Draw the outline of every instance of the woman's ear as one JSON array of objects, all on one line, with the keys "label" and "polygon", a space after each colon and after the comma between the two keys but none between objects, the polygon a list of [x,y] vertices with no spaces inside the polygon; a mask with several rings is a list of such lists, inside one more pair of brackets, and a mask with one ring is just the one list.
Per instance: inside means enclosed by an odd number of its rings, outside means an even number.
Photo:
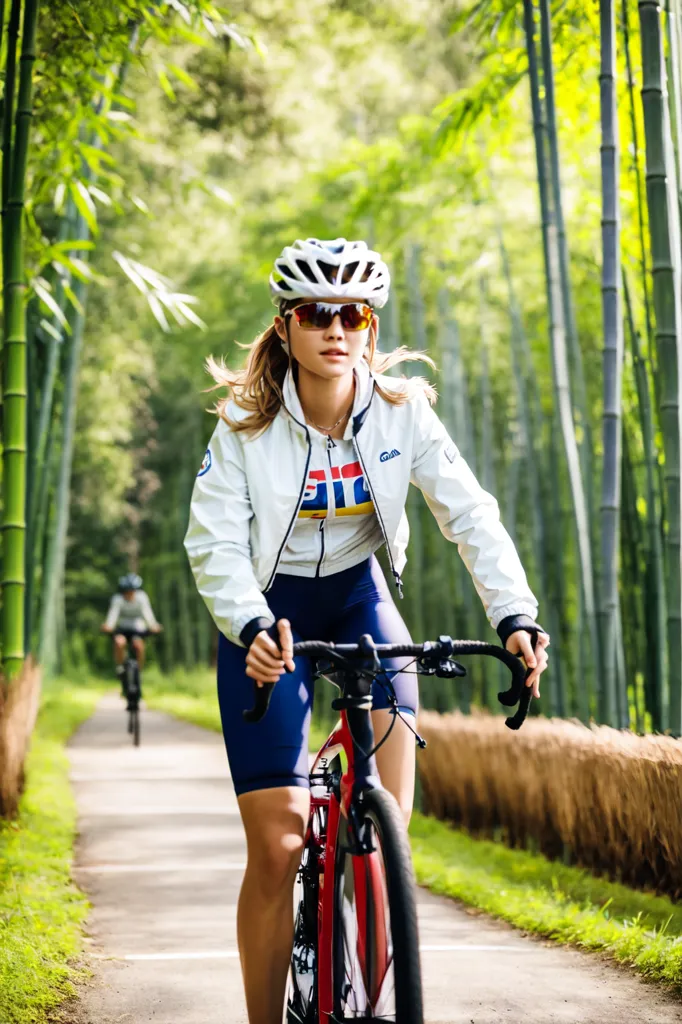
[{"label": "woman's ear", "polygon": [[274,320],[274,324],[275,330],[280,340],[281,345],[284,351],[288,355],[290,355],[290,348],[286,326],[284,318],[277,316]]},{"label": "woman's ear", "polygon": [[283,342],[287,342],[288,340],[286,332],[286,327],[284,318],[277,316],[274,319],[274,327],[276,332],[279,337]]}]

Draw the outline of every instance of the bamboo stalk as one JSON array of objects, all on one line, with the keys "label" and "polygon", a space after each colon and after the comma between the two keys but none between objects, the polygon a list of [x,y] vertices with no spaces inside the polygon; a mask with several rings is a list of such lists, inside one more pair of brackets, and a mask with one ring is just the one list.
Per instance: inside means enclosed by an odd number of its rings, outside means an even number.
[{"label": "bamboo stalk", "polygon": [[644,187],[641,170],[641,152],[635,104],[635,83],[632,68],[630,45],[629,11],[628,0],[622,0],[622,24],[627,78],[632,147],[632,165],[635,176],[637,207],[638,236],[640,255],[641,286],[644,304],[648,353],[654,365],[656,364],[654,348],[655,337],[652,324],[651,301],[651,293],[648,262],[648,250],[646,239],[644,208]]},{"label": "bamboo stalk", "polygon": [[[1,193],[3,219],[7,214],[12,182],[12,149],[15,107],[14,99],[16,86],[16,57],[21,19],[21,0],[11,0],[10,13],[7,34],[7,51],[5,59],[5,75],[3,95],[2,181]],[[10,265],[8,249],[8,237],[3,231],[3,288],[6,288]]]},{"label": "bamboo stalk", "polygon": [[563,303],[561,288],[559,241],[554,213],[551,207],[547,179],[537,58],[535,44],[535,20],[532,0],[524,0],[524,25],[528,56],[531,97],[542,227],[553,373],[558,415],[567,466],[580,568],[581,589],[591,653],[589,679],[599,681],[593,668],[598,651],[593,578],[591,542],[587,506],[573,419],[568,368]]},{"label": "bamboo stalk", "polygon": [[622,366],[624,347],[620,291],[621,281],[618,129],[616,103],[616,36],[613,0],[600,0],[601,71],[600,75],[602,223],[602,305],[604,340],[603,359],[603,446],[601,524],[601,587],[600,603],[602,692],[604,696],[602,716],[605,721],[627,727],[622,718],[624,700],[620,700],[621,716],[617,716],[617,663],[621,659],[617,647],[619,633],[617,626],[619,603],[618,593],[619,571],[618,559],[621,491],[621,445]]},{"label": "bamboo stalk", "polygon": [[[78,279],[72,286],[80,308],[73,307],[70,314],[71,333],[70,344],[66,357],[65,374],[62,402],[63,406],[63,431],[55,501],[56,521],[49,537],[43,582],[43,595],[39,641],[40,661],[49,669],[53,667],[58,656],[57,596],[63,584],[66,545],[68,533],[70,486],[75,434],[78,382],[84,327],[84,313],[87,294],[87,285]],[[76,240],[85,240],[89,235],[88,227],[80,216],[76,232]]]},{"label": "bamboo stalk", "polygon": [[653,729],[657,731],[664,731],[667,718],[667,644],[663,547],[660,525],[660,496],[658,486],[658,463],[649,380],[646,363],[643,357],[638,334],[635,328],[628,284],[624,277],[623,287],[627,320],[632,352],[643,446],[646,477],[646,514],[648,545],[647,562],[650,578],[646,593],[646,606],[650,621],[648,651],[652,666],[651,679],[655,700],[651,708]]},{"label": "bamboo stalk", "polygon": [[570,264],[562,195],[558,131],[556,121],[556,109],[552,44],[552,33],[550,0],[540,0],[540,31],[547,139],[558,251],[558,270],[560,282],[565,334],[571,366],[571,394],[574,419],[581,435],[578,446],[588,513],[588,526],[595,520],[594,511],[591,424],[589,418],[582,353],[578,337],[569,271]]},{"label": "bamboo stalk", "polygon": [[682,203],[682,147],[682,83],[680,79],[680,53],[679,12],[677,0],[666,0],[666,33],[668,41],[668,60],[669,70],[668,77],[671,84],[670,99],[670,112],[672,127],[672,133],[675,156],[678,194],[678,212]]},{"label": "bamboo stalk", "polygon": [[4,274],[4,354],[5,360],[3,438],[4,460],[2,529],[3,537],[2,622],[2,653],[5,676],[9,679],[20,671],[24,660],[24,600],[25,578],[26,420],[27,385],[23,224],[24,195],[32,106],[33,78],[38,10],[38,0],[25,0],[14,144],[9,151],[3,146],[3,189],[7,188],[7,202],[3,206],[3,253],[7,259]]},{"label": "bamboo stalk", "polygon": [[533,557],[539,582],[540,619],[555,639],[548,683],[550,715],[566,715],[568,705],[557,619],[554,608],[549,596],[550,590],[547,570],[549,559],[547,547],[541,478],[542,466],[541,440],[533,423],[539,421],[538,396],[528,384],[528,378],[535,379],[529,348],[511,272],[509,260],[501,229],[498,224],[497,233],[503,272],[507,286],[511,329],[510,333],[512,366],[517,396],[518,418],[522,449],[525,454],[525,480],[529,493],[529,508],[532,538]]},{"label": "bamboo stalk", "polygon": [[647,171],[646,175],[653,267],[653,289],[659,369],[660,417],[665,453],[666,508],[668,525],[665,548],[670,715],[669,726],[674,735],[682,733],[682,629],[680,601],[680,461],[679,354],[681,342],[679,210],[674,162],[671,158],[671,137],[665,85],[665,68],[659,6],[655,0],[639,0],[639,9],[643,75],[642,98],[644,114]]}]

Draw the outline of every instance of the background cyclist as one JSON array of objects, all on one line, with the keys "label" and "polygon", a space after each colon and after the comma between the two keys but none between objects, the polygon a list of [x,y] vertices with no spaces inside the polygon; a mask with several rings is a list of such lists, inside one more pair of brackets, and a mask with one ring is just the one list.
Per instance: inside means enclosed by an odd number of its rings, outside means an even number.
[{"label": "background cyclist", "polygon": [[[411,640],[374,554],[384,544],[400,590],[409,530],[404,508],[410,480],[421,489],[446,538],[457,544],[494,628],[510,651],[522,653],[533,672],[528,681],[537,696],[549,639],[535,623],[537,607],[513,543],[500,521],[497,502],[480,486],[431,406],[436,393],[426,380],[381,376],[393,365],[424,356],[401,349],[385,356],[377,351],[378,319],[374,311],[387,302],[390,280],[387,265],[362,242],[306,240],[283,249],[269,282],[279,315],[252,346],[246,369],[237,372],[210,361],[217,386],[228,385],[232,398],[218,403],[219,421],[197,476],[185,543],[197,585],[219,629],[218,689],[226,747],[247,839],[247,865],[238,906],[238,937],[250,1024],[280,1024],[292,938],[292,892],[309,810],[307,741],[312,699],[311,672],[306,658],[292,660],[294,638],[354,643],[365,632],[381,643]],[[395,728],[376,756],[381,779],[408,817],[412,808],[415,768],[414,738],[407,728]],[[253,681],[276,684],[269,713],[257,726],[244,723],[241,710],[251,706]],[[395,661],[393,684],[403,712],[416,714],[418,700],[415,674],[401,671],[405,661]],[[391,721],[385,690],[373,687],[373,721],[378,737],[386,733]],[[538,635],[537,655],[532,651],[531,634]]]},{"label": "background cyclist", "polygon": [[143,581],[141,577],[133,572],[121,577],[118,582],[118,592],[112,596],[106,619],[100,628],[103,632],[113,634],[114,646],[113,650],[117,676],[122,681],[124,664],[128,642],[132,644],[140,669],[144,666],[145,654],[145,646],[144,637],[149,633],[159,633],[162,628],[156,619],[147,593],[142,589]]}]

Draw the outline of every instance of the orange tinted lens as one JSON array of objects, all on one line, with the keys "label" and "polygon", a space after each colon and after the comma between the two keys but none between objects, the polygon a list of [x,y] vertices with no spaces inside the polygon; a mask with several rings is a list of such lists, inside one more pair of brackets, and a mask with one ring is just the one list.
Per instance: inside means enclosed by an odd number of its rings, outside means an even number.
[{"label": "orange tinted lens", "polygon": [[329,308],[313,302],[296,307],[293,311],[295,317],[298,325],[303,329],[314,330],[322,330],[328,328],[332,321],[332,314]]},{"label": "orange tinted lens", "polygon": [[340,308],[342,326],[347,330],[362,330],[366,329],[370,326],[372,318],[372,308],[366,305],[353,303],[344,305]]}]

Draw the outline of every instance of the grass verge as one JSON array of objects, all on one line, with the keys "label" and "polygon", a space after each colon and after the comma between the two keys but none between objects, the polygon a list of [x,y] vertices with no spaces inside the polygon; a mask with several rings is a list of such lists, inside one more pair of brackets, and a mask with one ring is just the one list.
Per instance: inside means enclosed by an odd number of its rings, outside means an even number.
[{"label": "grass verge", "polygon": [[81,949],[81,930],[88,903],[71,881],[72,852],[77,815],[68,780],[68,765],[64,744],[73,731],[92,713],[101,690],[74,686],[55,680],[45,693],[26,768],[26,785],[16,821],[0,823],[0,1020],[5,1024],[42,1024],[49,1012],[73,991],[72,982],[79,974],[71,964]]},{"label": "grass verge", "polygon": [[474,838],[435,819],[415,813],[410,829],[416,875],[419,883],[438,893],[455,898],[504,920],[521,929],[564,943],[607,954],[623,964],[632,966],[651,979],[667,983],[682,991],[682,908],[667,898],[634,890],[594,876],[584,870],[547,860],[544,856],[507,848],[502,844]]},{"label": "grass verge", "polygon": [[[419,883],[435,892],[462,901],[526,931],[589,950],[600,951],[650,977],[682,989],[682,908],[668,899],[634,890],[593,876],[587,871],[548,860],[544,857],[472,837],[437,820],[415,813],[410,830],[415,867]],[[221,728],[213,673],[207,672],[179,673],[170,679],[152,674],[145,677],[145,692],[149,705],[218,732]],[[311,746],[319,747],[328,733],[325,727],[313,722]]]}]

